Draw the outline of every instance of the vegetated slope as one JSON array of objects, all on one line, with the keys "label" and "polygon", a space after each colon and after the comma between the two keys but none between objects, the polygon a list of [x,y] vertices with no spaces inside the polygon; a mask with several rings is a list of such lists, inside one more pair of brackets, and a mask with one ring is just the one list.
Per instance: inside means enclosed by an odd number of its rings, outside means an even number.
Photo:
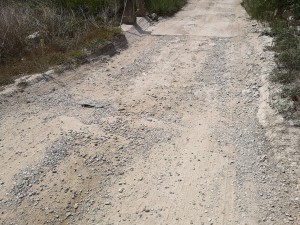
[{"label": "vegetated slope", "polygon": [[263,32],[265,35],[269,35],[273,37],[275,43],[268,49],[275,52],[275,58],[277,65],[270,77],[272,81],[283,84],[281,93],[280,94],[281,101],[275,104],[278,110],[286,117],[298,120],[297,124],[300,124],[300,47],[300,2],[297,0],[273,0],[269,1],[251,0],[244,0],[243,5],[252,17],[271,26],[271,30]]},{"label": "vegetated slope", "polygon": [[13,76],[23,74],[28,74],[43,71],[53,65],[64,63],[77,58],[84,57],[87,52],[111,39],[120,32],[114,21],[114,15],[110,14],[110,4],[104,2],[97,7],[93,7],[92,3],[97,1],[86,1],[85,8],[76,1],[79,5],[71,4],[73,1],[68,1],[70,5],[63,2],[59,4],[55,1],[27,0],[29,1],[1,1],[0,6],[0,30],[3,31],[0,35],[0,83],[5,84],[13,81]]},{"label": "vegetated slope", "polygon": [[[16,76],[24,75],[47,70],[50,66],[66,63],[73,63],[81,59],[113,39],[119,32],[120,18],[122,14],[124,1],[120,0],[55,0],[41,1],[43,0],[33,0],[21,1],[17,0],[9,1],[5,0],[0,2],[0,41],[0,85],[7,84],[13,82]],[[147,2],[146,7],[149,12],[155,12],[161,15],[171,15],[178,11],[186,2],[186,0],[168,0],[160,1],[152,0]]]}]

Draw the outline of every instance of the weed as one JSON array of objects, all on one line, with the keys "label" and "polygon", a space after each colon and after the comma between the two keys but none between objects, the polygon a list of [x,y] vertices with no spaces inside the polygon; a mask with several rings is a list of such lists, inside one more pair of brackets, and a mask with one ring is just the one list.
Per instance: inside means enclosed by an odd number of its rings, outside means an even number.
[{"label": "weed", "polygon": [[[65,63],[75,58],[83,58],[86,53],[82,50],[87,46],[93,47],[95,42],[99,44],[103,43],[107,40],[111,40],[115,36],[120,33],[119,29],[114,28],[114,23],[108,24],[104,24],[102,18],[102,10],[111,4],[103,5],[108,1],[102,1],[101,9],[99,14],[91,13],[86,9],[80,8],[79,0],[77,6],[63,7],[63,1],[59,5],[55,0],[47,1],[36,0],[20,1],[12,1],[4,0],[0,2],[0,31],[0,49],[0,85],[11,83],[14,78],[23,74],[27,74],[45,71],[51,66]],[[88,1],[91,3],[96,1]],[[76,1],[69,1],[75,3]]]},{"label": "weed", "polygon": [[280,70],[277,68],[273,70],[273,72],[270,77],[271,81],[276,82],[282,83],[283,84],[287,84],[292,82],[296,80],[297,76],[297,73],[285,70]]},{"label": "weed", "polygon": [[[288,111],[297,111],[299,108],[298,104],[300,97],[300,35],[299,27],[300,23],[300,5],[299,0],[271,0],[267,1],[255,0],[244,0],[242,4],[250,15],[254,18],[259,20],[262,22],[267,22],[271,27],[271,32],[268,32],[268,35],[272,36],[274,40],[274,45],[268,49],[276,52],[275,59],[277,65],[270,77],[273,82],[283,83],[281,95],[282,101],[277,104],[277,108],[280,113],[284,113]],[[294,106],[289,107],[289,103]]]},{"label": "weed", "polygon": [[299,0],[243,0],[242,4],[248,13],[254,18],[262,21],[266,21],[270,22],[274,20],[276,18],[283,18],[287,19],[287,17],[293,16],[295,20],[296,19],[299,19],[300,15],[300,5]]},{"label": "weed", "polygon": [[146,1],[146,7],[149,12],[154,12],[160,15],[167,15],[169,16],[174,14],[175,13],[187,3],[187,0],[150,0]]},{"label": "weed", "polygon": [[18,83],[17,86],[21,89],[26,89],[24,88],[28,87],[28,85],[29,85],[27,81],[22,81]]},{"label": "weed", "polygon": [[14,79],[11,77],[5,77],[1,79],[0,80],[0,86],[2,86],[14,83]]}]

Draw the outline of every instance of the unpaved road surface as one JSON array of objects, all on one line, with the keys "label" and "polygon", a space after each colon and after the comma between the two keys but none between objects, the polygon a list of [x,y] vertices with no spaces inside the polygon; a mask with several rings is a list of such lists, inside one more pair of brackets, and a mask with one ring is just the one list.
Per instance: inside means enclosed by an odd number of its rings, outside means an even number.
[{"label": "unpaved road surface", "polygon": [[264,46],[272,41],[256,32],[256,24],[250,21],[238,0],[190,0],[186,7],[174,17],[165,19],[142,32],[128,31],[129,48],[105,62],[95,62],[39,82],[10,95],[0,95],[0,221],[1,225],[79,224],[110,224],[147,225],[184,224],[211,225],[300,224],[299,197],[299,129],[290,126],[278,115],[272,114],[272,109],[268,107],[268,89],[266,76],[272,68],[272,54],[263,51]]}]

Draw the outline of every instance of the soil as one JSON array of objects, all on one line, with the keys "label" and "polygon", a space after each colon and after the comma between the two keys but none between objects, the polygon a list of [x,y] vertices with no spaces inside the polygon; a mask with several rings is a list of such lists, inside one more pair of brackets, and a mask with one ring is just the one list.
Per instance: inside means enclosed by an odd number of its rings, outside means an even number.
[{"label": "soil", "polygon": [[145,225],[162,224],[195,224],[199,225],[218,224],[246,225],[265,224],[300,224],[299,168],[300,130],[285,120],[270,107],[270,85],[267,78],[274,65],[273,54],[263,49],[273,41],[269,38],[262,36],[257,31],[257,24],[250,20],[238,0],[190,0],[186,7],[174,16],[147,27],[147,21],[141,20],[141,26],[125,27],[129,48],[108,60],[96,61],[73,70],[46,77],[31,85],[19,85],[16,92],[4,91],[0,96],[0,221],[1,225],[66,224],[129,224]]}]

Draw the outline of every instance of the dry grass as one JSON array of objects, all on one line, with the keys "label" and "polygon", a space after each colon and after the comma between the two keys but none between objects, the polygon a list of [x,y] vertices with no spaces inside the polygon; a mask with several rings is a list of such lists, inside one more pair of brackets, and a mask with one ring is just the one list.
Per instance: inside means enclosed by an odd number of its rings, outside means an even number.
[{"label": "dry grass", "polygon": [[[82,49],[89,45],[90,42],[97,40],[97,45],[109,40],[121,31],[108,24],[103,25],[103,20],[99,19],[99,15],[89,15],[82,12],[76,12],[71,9],[63,8],[53,4],[41,1],[35,1],[33,6],[28,3],[6,2],[0,2],[0,31],[0,48],[0,84],[6,84],[12,82],[15,76],[43,71],[54,65],[65,63],[72,59],[84,56]],[[27,38],[34,33],[37,34],[35,38]]]}]

